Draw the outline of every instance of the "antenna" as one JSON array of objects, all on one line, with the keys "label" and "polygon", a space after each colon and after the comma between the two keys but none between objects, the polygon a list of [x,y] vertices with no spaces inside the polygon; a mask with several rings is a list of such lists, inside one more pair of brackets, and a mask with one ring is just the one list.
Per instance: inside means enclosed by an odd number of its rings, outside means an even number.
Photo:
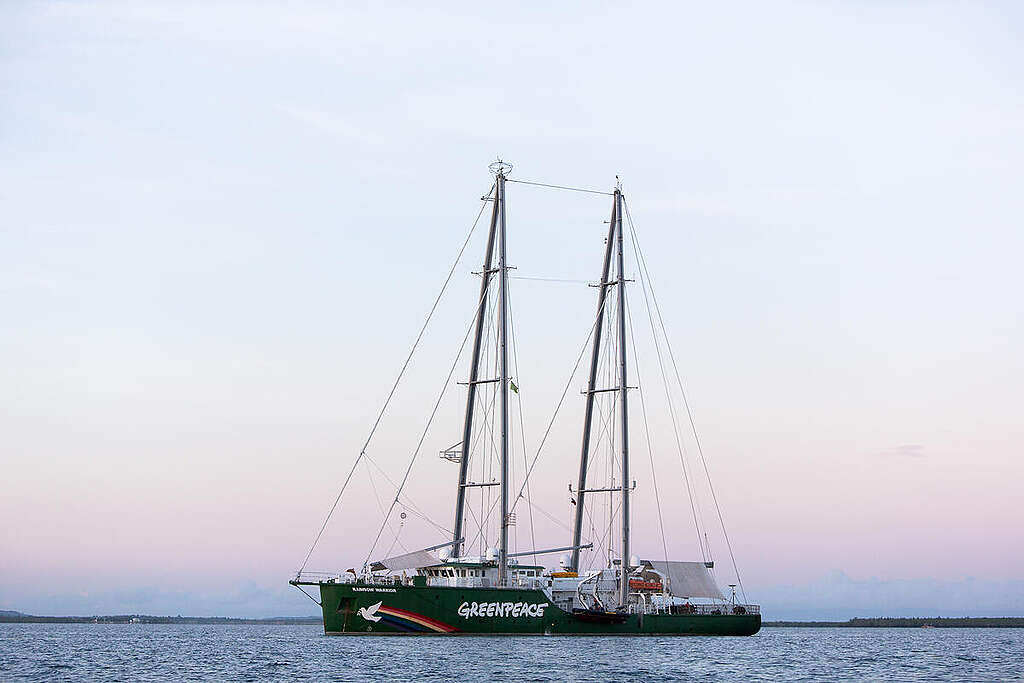
[{"label": "antenna", "polygon": [[488,168],[493,175],[503,177],[508,175],[513,170],[513,165],[507,162],[505,162],[499,157],[496,161],[489,164]]}]

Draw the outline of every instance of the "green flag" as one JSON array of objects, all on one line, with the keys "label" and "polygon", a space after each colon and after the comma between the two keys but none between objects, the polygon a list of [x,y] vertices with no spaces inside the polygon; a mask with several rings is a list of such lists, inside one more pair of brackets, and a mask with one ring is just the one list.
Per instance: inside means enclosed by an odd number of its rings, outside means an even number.
[{"label": "green flag", "polygon": [[512,391],[518,394],[519,393],[519,389],[518,387],[510,377],[510,387]]}]

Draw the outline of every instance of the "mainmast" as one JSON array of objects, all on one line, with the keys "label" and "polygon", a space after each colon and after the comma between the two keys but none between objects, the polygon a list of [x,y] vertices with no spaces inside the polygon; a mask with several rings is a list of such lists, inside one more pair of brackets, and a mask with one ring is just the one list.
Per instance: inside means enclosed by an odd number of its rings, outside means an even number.
[{"label": "mainmast", "polygon": [[569,569],[575,572],[579,570],[580,546],[582,542],[582,529],[584,518],[584,499],[587,492],[587,471],[588,473],[591,430],[602,334],[605,315],[604,311],[608,287],[613,284],[608,278],[613,250],[618,206],[617,201],[613,206],[607,239],[598,299],[597,316],[593,337],[590,372],[588,381],[584,419],[584,425],[578,483],[576,494],[576,507],[572,543],[573,547]]},{"label": "mainmast", "polygon": [[618,292],[618,339],[620,374],[619,381],[621,425],[621,496],[622,536],[620,572],[620,605],[626,605],[629,588],[630,550],[630,510],[628,416],[627,398],[628,394],[627,380],[626,321],[625,273],[624,268],[622,219],[622,198],[621,189],[617,187],[615,193],[617,232]]},{"label": "mainmast", "polygon": [[[621,605],[625,605],[628,597],[628,575],[630,567],[630,484],[629,467],[627,353],[624,258],[623,249],[623,201],[621,188],[616,187],[600,282],[597,315],[593,337],[590,372],[588,382],[581,453],[573,534],[573,549],[570,564],[571,571],[579,572],[579,557],[586,494],[603,491],[615,491],[621,493],[621,547],[619,600]],[[621,427],[621,479],[619,488],[587,489],[587,483],[595,394],[615,390],[619,395]],[[617,337],[619,353],[618,387],[596,388],[605,310],[608,289],[614,286],[618,289],[617,316]],[[616,258],[617,279],[609,280],[613,251]]]},{"label": "mainmast", "polygon": [[498,561],[498,584],[502,586],[506,585],[508,549],[509,505],[509,463],[508,442],[509,382],[507,362],[507,301],[508,277],[506,261],[505,178],[504,173],[511,167],[499,161],[497,168],[496,187],[496,198],[499,208],[499,353],[500,375],[498,384],[500,395],[500,496],[501,519]]}]

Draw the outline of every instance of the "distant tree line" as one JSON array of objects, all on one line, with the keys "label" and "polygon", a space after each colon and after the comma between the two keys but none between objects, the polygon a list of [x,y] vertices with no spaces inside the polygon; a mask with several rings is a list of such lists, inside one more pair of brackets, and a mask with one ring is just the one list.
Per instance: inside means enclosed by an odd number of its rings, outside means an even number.
[{"label": "distant tree line", "polygon": [[321,624],[321,617],[289,617],[254,619],[219,617],[203,617],[131,615],[83,616],[58,616],[54,617],[16,614],[0,614],[0,623],[38,623],[132,624],[236,624],[240,625],[251,624],[286,625],[305,624]]},{"label": "distant tree line", "polygon": [[762,623],[766,627],[843,627],[866,628],[923,628],[927,627],[942,628],[1024,628],[1024,617],[932,617],[928,618],[908,617],[877,617],[875,618],[855,618],[842,622],[810,621],[806,622],[794,621],[771,621]]}]

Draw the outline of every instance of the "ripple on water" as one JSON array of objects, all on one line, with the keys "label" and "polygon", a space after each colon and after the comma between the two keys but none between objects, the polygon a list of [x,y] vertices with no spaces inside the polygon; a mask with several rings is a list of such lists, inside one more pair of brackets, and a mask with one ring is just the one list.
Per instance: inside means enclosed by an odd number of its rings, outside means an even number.
[{"label": "ripple on water", "polygon": [[635,680],[794,680],[798,681],[893,680],[964,680],[1003,681],[1024,679],[1024,629],[842,629],[770,628],[751,638],[601,638],[569,637],[351,638],[323,636],[320,626],[204,625],[0,624],[0,680],[138,680],[142,681],[185,680],[439,680],[513,679],[520,682]]}]

